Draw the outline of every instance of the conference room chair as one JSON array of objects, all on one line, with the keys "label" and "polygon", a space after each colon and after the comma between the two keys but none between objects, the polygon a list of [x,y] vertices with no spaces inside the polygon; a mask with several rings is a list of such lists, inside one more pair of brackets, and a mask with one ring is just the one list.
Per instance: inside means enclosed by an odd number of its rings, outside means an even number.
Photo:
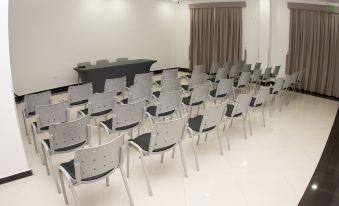
[{"label": "conference room chair", "polygon": [[40,144],[40,138],[37,136],[41,134],[41,133],[48,132],[49,128],[49,126],[53,123],[59,123],[66,122],[70,120],[70,111],[69,109],[70,105],[69,101],[65,101],[58,103],[54,104],[44,105],[36,107],[36,121],[32,122],[31,125],[33,137],[34,144],[35,148],[35,152],[38,153],[38,144]]},{"label": "conference room chair", "polygon": [[[263,123],[264,128],[266,126],[265,119],[265,111],[266,103],[268,100],[268,99],[270,92],[270,87],[261,86],[256,96],[253,96],[249,105],[250,107],[250,112],[248,112],[248,116],[249,120],[248,120],[251,124],[251,112],[253,112],[258,108],[262,109],[261,110]],[[250,123],[250,134],[253,135],[252,126]]]},{"label": "conference room chair", "polygon": [[159,97],[158,101],[155,102],[155,105],[149,106],[146,110],[151,116],[155,121],[162,119],[165,120],[166,117],[173,117],[173,115],[179,112],[179,113],[181,117],[181,110],[180,108],[182,99],[181,96],[181,92],[179,91],[176,91],[172,92],[165,92],[167,93],[162,92]]},{"label": "conference room chair", "polygon": [[[227,134],[227,128],[231,128],[233,123],[233,119],[241,117],[244,135],[245,138],[247,138],[246,122],[248,110],[249,110],[249,106],[252,96],[251,92],[248,94],[241,94],[239,95],[234,103],[229,103],[227,104],[225,116],[224,121],[224,128],[226,139],[227,137],[228,148],[230,151],[230,140],[228,135]],[[228,124],[229,121],[229,126]]]},{"label": "conference room chair", "polygon": [[270,83],[271,73],[272,67],[267,67],[264,72],[264,73],[261,77],[261,85],[266,86],[268,86]]},{"label": "conference room chair", "polygon": [[215,76],[219,68],[222,68],[222,65],[219,63],[213,63],[211,66],[210,71],[208,73],[209,77],[211,77]]},{"label": "conference room chair", "polygon": [[232,66],[229,73],[229,77],[228,78],[232,79],[233,78],[237,79],[238,77],[238,73],[239,75],[238,70],[239,65],[235,64],[236,65],[232,65]]},{"label": "conference room chair", "polygon": [[227,99],[232,92],[233,90],[233,83],[234,79],[220,79],[219,84],[218,82],[217,88],[210,91],[209,96],[210,94],[210,99],[214,100],[214,104],[215,102],[216,104],[218,99],[222,99],[227,100]]},{"label": "conference room chair", "polygon": [[205,65],[196,65],[193,67],[192,74],[186,75],[184,76],[187,78],[191,78],[193,74],[201,74],[205,73]]},{"label": "conference room chair", "polygon": [[261,67],[261,63],[256,63],[254,67],[253,72],[255,70],[259,70]]},{"label": "conference room chair", "polygon": [[251,72],[251,66],[253,65],[249,64],[245,64],[242,69],[242,72]]},{"label": "conference room chair", "polygon": [[174,69],[169,69],[163,70],[161,77],[161,80],[155,81],[155,83],[159,86],[161,86],[162,81],[169,79],[174,79],[178,78],[178,69],[176,68]]},{"label": "conference room chair", "polygon": [[79,149],[75,151],[74,158],[68,162],[62,163],[59,168],[59,176],[63,193],[64,200],[66,205],[70,204],[69,203],[67,196],[64,180],[65,178],[70,189],[76,206],[81,206],[76,194],[75,186],[79,186],[84,184],[88,184],[104,180],[106,180],[106,186],[109,186],[109,176],[119,169],[122,176],[123,181],[131,206],[135,205],[134,204],[129,187],[125,174],[122,168],[124,161],[124,155],[125,151],[123,134],[113,141],[106,144],[94,147]]},{"label": "conference room chair", "polygon": [[134,85],[143,85],[151,83],[153,83],[153,74],[154,73],[151,72],[147,73],[135,74],[134,81]]},{"label": "conference room chair", "polygon": [[273,73],[271,75],[272,78],[276,78],[278,76],[280,69],[281,66],[275,66]]},{"label": "conference room chair", "polygon": [[154,90],[153,95],[155,98],[159,98],[161,93],[173,92],[177,91],[181,91],[180,88],[180,83],[181,79],[179,78],[176,78],[172,79],[164,79],[162,82],[161,90],[159,91],[155,91]]},{"label": "conference room chair", "polygon": [[207,77],[208,76],[204,73],[194,73],[188,81],[188,85],[181,85],[181,89],[182,88],[184,92],[188,92],[192,91],[195,86],[197,85],[204,84]]},{"label": "conference room chair", "polygon": [[126,57],[120,57],[122,58],[118,58],[117,57],[116,62],[122,62],[130,60]]},{"label": "conference room chair", "polygon": [[208,80],[215,84],[216,83],[217,83],[222,79],[226,79],[227,77],[227,73],[226,68],[219,68],[217,71],[216,75],[213,77],[209,79]]},{"label": "conference room chair", "polygon": [[127,177],[130,177],[129,166],[130,148],[134,148],[138,151],[141,162],[142,167],[150,196],[154,195],[153,194],[144,158],[148,156],[154,155],[161,154],[161,162],[163,162],[164,157],[164,153],[174,150],[179,145],[181,156],[181,160],[183,165],[185,178],[188,176],[186,166],[185,160],[182,147],[182,142],[185,136],[187,128],[187,116],[186,116],[173,120],[162,122],[154,122],[150,121],[151,127],[151,132],[142,134],[135,138],[128,141],[127,150]]},{"label": "conference room chair", "polygon": [[127,88],[128,92],[128,97],[119,102],[123,104],[138,102],[144,99],[148,102],[146,103],[151,103],[152,101],[153,93],[152,91],[153,83],[147,83],[149,84],[135,85],[130,86],[130,88]]},{"label": "conference room chair", "polygon": [[97,124],[97,118],[104,116],[107,120],[109,114],[112,112],[113,107],[116,103],[115,91],[107,91],[109,92],[89,94],[89,98],[88,107],[85,109],[78,111],[78,117],[89,115],[90,119],[94,119],[95,121],[96,126]]},{"label": "conference room chair", "polygon": [[290,89],[295,92],[296,90],[297,82],[299,74],[299,72],[297,71],[295,72],[293,72],[291,78]]},{"label": "conference room chair", "polygon": [[[82,62],[77,64],[77,68],[85,68],[91,66],[91,62]],[[78,73],[78,83],[82,82],[81,81],[80,75]]]},{"label": "conference room chair", "polygon": [[86,84],[78,85],[74,86],[70,86],[68,89],[68,97],[67,97],[70,102],[70,105],[71,107],[83,105],[87,104],[88,102],[89,95],[93,93],[92,84],[93,83],[88,83]]},{"label": "conference room chair", "polygon": [[[291,86],[292,79],[292,75],[286,75],[284,83],[282,89],[281,93],[282,103],[284,99],[287,105],[288,103],[289,105],[288,90]],[[281,112],[282,105],[280,106],[280,110]]]},{"label": "conference room chair", "polygon": [[96,65],[102,65],[109,64],[109,60],[105,59],[101,60],[98,60],[96,61]]},{"label": "conference room chair", "polygon": [[306,70],[302,70],[300,71],[299,72],[296,83],[295,87],[298,88],[298,89],[301,95],[301,84],[304,77],[305,71]]},{"label": "conference room chair", "polygon": [[68,153],[76,150],[76,149],[84,147],[87,144],[89,144],[91,137],[91,133],[90,120],[89,116],[85,116],[80,119],[63,123],[54,123],[50,124],[48,131],[50,135],[48,139],[43,139],[41,142],[43,160],[43,164],[46,166],[46,170],[48,175],[52,174],[52,176],[55,182],[58,192],[61,193],[57,178],[57,174],[53,171],[53,164],[52,157],[53,155],[62,154]]},{"label": "conference room chair", "polygon": [[192,92],[190,96],[184,97],[183,96],[182,101],[185,106],[185,108],[189,109],[189,117],[191,117],[193,107],[196,107],[197,105],[198,109],[197,114],[199,114],[199,110],[201,105],[205,105],[207,100],[208,100],[209,90],[210,85],[208,84],[202,84],[198,85],[195,85]]},{"label": "conference room chair", "polygon": [[39,106],[43,105],[47,105],[52,104],[52,98],[51,91],[44,91],[46,92],[42,92],[33,94],[25,95],[24,98],[22,113],[25,130],[28,140],[29,144],[31,144],[32,143],[28,133],[28,122],[27,124],[28,119],[36,116],[36,108]]},{"label": "conference room chair", "polygon": [[106,92],[111,91],[115,91],[117,96],[122,95],[123,95],[124,98],[124,93],[126,89],[126,76],[123,77],[110,79],[106,79],[105,81],[104,90]]},{"label": "conference room chair", "polygon": [[262,71],[261,69],[257,69],[253,70],[253,73],[250,78],[250,86],[254,86],[255,91],[256,90],[260,82],[260,79]]},{"label": "conference room chair", "polygon": [[229,76],[232,65],[229,63],[230,64],[226,64],[222,67],[226,69],[226,77],[229,78]]},{"label": "conference room chair", "polygon": [[282,96],[281,94],[284,82],[285,81],[284,78],[280,78],[276,79],[274,86],[270,88],[270,104],[271,106],[269,112],[270,110],[270,118],[272,115],[272,111],[274,107],[274,105],[277,100],[278,97],[279,99],[279,109],[281,112],[282,102]]},{"label": "conference room chair", "polygon": [[239,90],[240,88],[240,93],[243,93],[243,89],[245,89],[245,91],[248,86],[250,82],[250,78],[251,76],[250,72],[242,72],[239,79],[236,81],[234,81],[233,86],[233,98],[236,99],[236,90]]},{"label": "conference room chair", "polygon": [[[218,138],[220,154],[223,155],[223,151],[221,139],[220,137],[219,126],[222,122],[226,107],[226,102],[225,102],[221,104],[212,105],[208,105],[206,109],[205,110],[203,115],[199,115],[193,118],[189,118],[188,121],[188,128],[189,134],[192,140],[192,144],[193,148],[195,161],[196,165],[196,170],[199,171],[200,169],[199,163],[196,150],[196,145],[199,145],[200,137],[202,135],[206,135],[205,140],[206,142],[207,138],[207,135],[211,132],[215,130],[217,130],[217,138]],[[194,137],[198,136],[196,144],[194,141]]]}]

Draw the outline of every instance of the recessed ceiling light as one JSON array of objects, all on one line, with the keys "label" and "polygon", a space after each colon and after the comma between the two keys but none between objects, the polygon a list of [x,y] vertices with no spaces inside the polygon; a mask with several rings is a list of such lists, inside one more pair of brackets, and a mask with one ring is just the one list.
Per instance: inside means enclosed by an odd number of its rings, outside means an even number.
[{"label": "recessed ceiling light", "polygon": [[311,188],[313,189],[311,190],[317,190],[318,186],[317,184],[312,184]]}]

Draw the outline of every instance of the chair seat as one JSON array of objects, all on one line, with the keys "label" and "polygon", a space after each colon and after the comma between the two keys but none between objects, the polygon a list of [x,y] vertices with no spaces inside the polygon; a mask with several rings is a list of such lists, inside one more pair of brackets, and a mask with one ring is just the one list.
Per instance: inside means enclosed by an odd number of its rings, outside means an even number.
[{"label": "chair seat", "polygon": [[[100,112],[94,113],[91,114],[92,117],[104,115],[109,113],[113,110],[110,109],[109,110],[105,110]],[[86,116],[88,113],[88,108],[87,108],[83,110],[81,110]]]},{"label": "chair seat", "polygon": [[[151,133],[145,133],[133,139],[127,140],[133,142],[138,145],[145,151],[149,151],[150,140],[151,138]],[[151,152],[159,152],[167,150],[173,147],[176,144],[173,144],[168,146],[156,149],[155,149]]]},{"label": "chair seat", "polygon": [[[45,127],[40,128],[40,130],[44,131],[48,131],[49,130],[49,126],[45,126]],[[37,126],[38,128],[37,122],[33,122],[33,123],[37,129]]]},{"label": "chair seat", "polygon": [[[157,116],[156,115],[157,106],[151,106],[147,108],[146,111],[153,116]],[[176,110],[172,110],[170,111],[158,114],[159,117],[167,116],[174,113],[175,111]]]},{"label": "chair seat", "polygon": [[250,104],[251,107],[258,107],[262,105],[262,103],[254,105],[255,101],[256,101],[256,97],[252,97]]},{"label": "chair seat", "polygon": [[[216,90],[212,90],[210,93],[210,94],[212,97],[216,97],[216,92],[218,90],[214,89]],[[218,97],[222,98],[220,97],[225,97],[228,95],[226,94],[219,94],[217,97],[220,98]]]},{"label": "chair seat", "polygon": [[[139,122],[135,122],[137,123],[134,123],[120,127],[115,128],[116,131],[120,131],[127,130],[133,128],[139,124]],[[101,121],[101,123],[105,124],[111,131],[112,129],[112,118],[109,119],[105,121]]]},{"label": "chair seat", "polygon": [[[193,118],[189,118],[188,120],[188,124],[190,125],[188,125],[192,130],[196,132],[200,132],[200,129],[203,118],[203,115],[199,115]],[[211,130],[215,128],[217,126],[213,126],[213,127],[206,128],[202,130],[202,132],[206,132]]]},{"label": "chair seat", "polygon": [[[224,114],[228,117],[232,117],[232,113],[234,108],[234,105],[232,104],[227,104],[226,114]],[[237,113],[239,114],[234,114],[233,117],[237,117],[242,115],[242,113]]]},{"label": "chair seat", "polygon": [[276,91],[273,93],[273,88],[270,88],[270,94],[274,94],[278,94],[278,91]]},{"label": "chair seat", "polygon": [[77,102],[70,103],[70,106],[75,106],[84,104],[88,102],[87,98],[86,100],[77,101]]},{"label": "chair seat", "polygon": [[154,94],[153,95],[158,98],[160,97],[161,91],[156,91],[152,93]]},{"label": "chair seat", "polygon": [[188,89],[189,85],[183,85],[180,87],[187,91],[192,91],[193,89],[194,88]]},{"label": "chair seat", "polygon": [[[59,152],[63,152],[70,151],[76,149],[80,147],[86,143],[86,141],[84,141],[82,142],[77,144],[62,148],[56,149],[55,151]],[[51,151],[50,143],[50,139],[45,139],[43,140],[49,148]]]},{"label": "chair seat", "polygon": [[200,105],[204,102],[202,101],[196,102],[191,105],[190,104],[191,96],[186,97],[182,98],[182,102],[186,105],[191,106],[195,106]]},{"label": "chair seat", "polygon": [[[63,162],[60,166],[64,168],[74,181],[76,179],[75,175],[74,160],[71,160],[71,161],[64,163]],[[109,170],[108,171],[95,176],[82,179],[81,181],[90,181],[101,178],[102,177],[104,177],[113,171],[115,168]]]}]

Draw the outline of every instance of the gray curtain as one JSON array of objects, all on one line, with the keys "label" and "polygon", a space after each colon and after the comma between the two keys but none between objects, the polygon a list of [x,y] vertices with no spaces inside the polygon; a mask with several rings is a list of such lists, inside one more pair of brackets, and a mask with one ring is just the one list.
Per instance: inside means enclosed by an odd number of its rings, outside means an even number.
[{"label": "gray curtain", "polygon": [[339,14],[326,12],[295,9],[290,9],[290,37],[287,73],[289,74],[295,71],[305,70],[304,80],[302,83],[302,89],[309,91],[332,96],[339,97]]},{"label": "gray curtain", "polygon": [[211,64],[216,62],[224,64],[227,61],[238,62],[242,57],[242,8],[191,8],[191,28],[190,49],[190,68],[192,69],[194,65],[205,65],[208,72],[209,71]]}]

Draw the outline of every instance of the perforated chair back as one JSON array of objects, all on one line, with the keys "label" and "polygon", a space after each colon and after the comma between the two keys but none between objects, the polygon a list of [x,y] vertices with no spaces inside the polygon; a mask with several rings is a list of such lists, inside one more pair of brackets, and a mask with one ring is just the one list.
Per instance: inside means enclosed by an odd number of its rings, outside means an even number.
[{"label": "perforated chair back", "polygon": [[78,63],[77,66],[79,68],[84,68],[90,66],[91,66],[91,62],[80,62],[82,63]]},{"label": "perforated chair back", "polygon": [[205,70],[206,70],[204,65],[195,65],[193,68],[192,75],[195,74],[201,74],[205,72]]},{"label": "perforated chair back", "polygon": [[187,116],[174,120],[162,122],[156,122],[153,127],[149,148],[149,152],[150,154],[155,150],[163,148],[167,148],[171,149],[174,146],[182,141],[186,132],[187,128]]},{"label": "perforated chair back", "polygon": [[284,90],[288,89],[291,85],[292,77],[292,75],[286,75],[285,80],[283,86],[283,90]]},{"label": "perforated chair back", "polygon": [[102,112],[110,110],[112,110],[116,100],[115,97],[116,92],[114,91],[108,91],[110,92],[98,93],[97,93],[89,95],[88,112],[90,114]]},{"label": "perforated chair back", "polygon": [[225,103],[214,105],[208,105],[204,112],[204,113],[201,125],[199,130],[200,132],[206,129],[218,126],[222,120],[225,113],[226,107],[226,102],[223,102]]},{"label": "perforated chair back", "polygon": [[110,79],[106,79],[105,82],[104,91],[106,92],[110,91],[114,91],[118,93],[119,92],[124,92],[126,88],[126,76],[123,77]]},{"label": "perforated chair back", "polygon": [[124,155],[123,147],[124,139],[122,134],[113,141],[106,144],[94,147],[83,149],[79,149],[75,151],[74,159],[76,183],[80,184],[83,179],[96,177],[100,177],[101,180],[107,176],[117,168],[119,168],[123,163]]},{"label": "perforated chair back", "polygon": [[144,113],[146,105],[146,102],[143,98],[142,100],[137,102],[126,104],[116,104],[113,109],[113,112],[112,127],[114,131],[117,127],[118,128],[134,124],[139,123],[144,119]]},{"label": "perforated chair back", "polygon": [[26,105],[25,111],[25,115],[28,116],[36,113],[36,109],[38,106],[47,105],[48,105],[52,103],[51,95],[51,91],[45,91],[47,92],[43,92],[34,94],[25,95],[24,97],[24,101]]},{"label": "perforated chair back", "polygon": [[223,66],[223,68],[227,68],[231,69],[232,65],[232,63],[230,62],[226,62]]},{"label": "perforated chair back", "polygon": [[176,78],[172,79],[164,79],[162,82],[162,92],[170,92],[179,91],[180,89],[180,80],[182,79]]},{"label": "perforated chair back", "polygon": [[136,74],[134,78],[134,85],[141,85],[148,84],[153,82],[153,73],[151,72],[148,73]]},{"label": "perforated chair back", "polygon": [[159,102],[157,106],[156,112],[156,116],[157,116],[164,113],[174,111],[180,107],[181,100],[181,98],[182,100],[180,91],[174,91],[176,92],[161,93],[159,98]]},{"label": "perforated chair back", "polygon": [[242,113],[246,113],[248,111],[250,103],[252,96],[251,98],[251,94],[240,94],[237,98],[236,102],[235,107],[232,112],[232,116],[236,114]]},{"label": "perforated chair back", "polygon": [[174,79],[178,78],[178,69],[165,69],[167,70],[163,70],[162,77],[161,75],[162,81],[166,79]]},{"label": "perforated chair back", "polygon": [[265,70],[263,77],[263,80],[265,80],[269,79],[271,74],[271,70],[272,68],[271,67],[267,67]]},{"label": "perforated chair back", "polygon": [[255,70],[259,70],[261,66],[261,63],[256,63],[254,69]]},{"label": "perforated chair back", "polygon": [[209,85],[207,84],[203,84],[199,85],[196,85],[193,89],[190,101],[190,105],[191,105],[198,102],[205,102],[207,99],[209,92]]},{"label": "perforated chair back", "polygon": [[69,120],[69,112],[68,108],[70,107],[70,102],[68,101],[64,101],[59,103],[53,104],[40,106],[36,108],[37,120],[37,128],[39,133],[40,129],[40,128],[47,127],[51,125],[53,123],[58,123],[65,122]]},{"label": "perforated chair back", "polygon": [[196,73],[192,74],[189,84],[189,87],[187,88],[191,89],[195,87],[196,85],[200,85],[204,83],[206,78],[206,74],[203,73],[199,74]]},{"label": "perforated chair back", "polygon": [[242,69],[242,72],[250,72],[251,70],[251,66],[253,65],[249,64],[245,64]]},{"label": "perforated chair back", "polygon": [[272,93],[273,94],[279,93],[282,89],[284,84],[284,78],[278,78],[275,82],[275,84],[273,88]]},{"label": "perforated chair back", "polygon": [[238,87],[241,86],[247,86],[249,84],[250,78],[250,74],[251,76],[250,72],[242,72],[240,77],[239,80],[237,87],[238,85]]},{"label": "perforated chair back", "polygon": [[211,68],[209,72],[209,74],[216,74],[219,68],[220,68],[223,66],[219,63],[213,63],[211,66]]},{"label": "perforated chair back", "polygon": [[222,79],[226,79],[227,75],[226,70],[226,68],[219,68],[216,74],[215,81],[218,81]]},{"label": "perforated chair back", "polygon": [[253,71],[253,73],[252,77],[251,82],[258,82],[260,79],[261,74],[262,70],[261,69],[257,69]]},{"label": "perforated chair back", "polygon": [[122,58],[118,58],[117,57],[116,62],[121,62],[128,61],[128,58],[126,57],[120,57]]},{"label": "perforated chair back", "polygon": [[299,77],[299,72],[297,71],[293,73],[292,72],[291,83],[291,84],[295,84],[297,81],[298,75]]},{"label": "perforated chair back", "polygon": [[98,60],[96,61],[96,65],[102,65],[109,64],[109,60],[105,59],[101,60]]},{"label": "perforated chair back", "polygon": [[264,86],[260,87],[260,88],[256,97],[256,99],[254,105],[264,104],[267,100],[268,97],[270,93],[270,87],[267,87]]},{"label": "perforated chair back", "polygon": [[219,83],[218,84],[216,92],[216,95],[217,97],[221,95],[229,94],[233,91],[232,90],[234,79],[221,79]]},{"label": "perforated chair back", "polygon": [[55,123],[51,124],[49,128],[49,132],[52,136],[49,138],[50,142],[50,147],[51,151],[54,151],[63,148],[71,147],[75,145],[79,145],[79,146],[83,145],[88,142],[89,142],[90,138],[90,129],[89,125],[90,123],[90,119],[88,115],[77,120],[64,123]]},{"label": "perforated chair back", "polygon": [[273,73],[274,76],[277,76],[279,74],[280,68],[282,66],[275,66]]},{"label": "perforated chair back", "polygon": [[229,73],[229,78],[237,78],[238,76],[238,67],[240,66],[236,65],[233,65],[231,68],[231,69]]},{"label": "perforated chair back", "polygon": [[136,85],[132,85],[129,90],[128,103],[138,102],[139,101],[144,100],[142,99],[149,100],[152,96],[152,83],[148,83],[150,84]]},{"label": "perforated chair back", "polygon": [[89,95],[93,93],[92,84],[93,83],[87,83],[87,84],[72,86],[71,85],[68,89],[70,104],[80,102],[86,100],[88,100],[89,96]]}]

